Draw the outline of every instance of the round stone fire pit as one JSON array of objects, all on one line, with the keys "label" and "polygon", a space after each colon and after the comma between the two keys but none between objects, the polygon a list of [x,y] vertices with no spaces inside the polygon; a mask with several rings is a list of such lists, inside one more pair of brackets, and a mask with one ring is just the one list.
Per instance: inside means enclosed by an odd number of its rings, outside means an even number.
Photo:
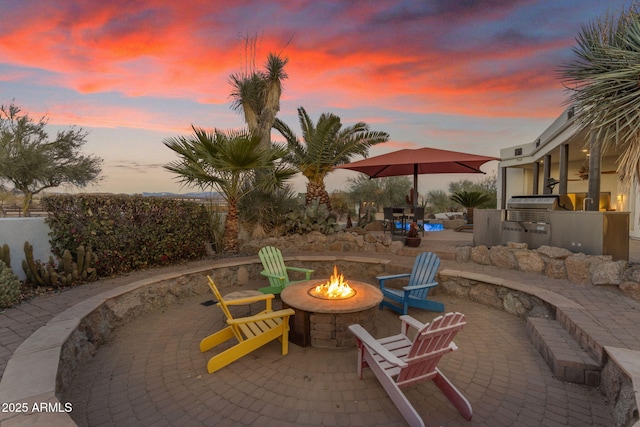
[{"label": "round stone fire pit", "polygon": [[295,315],[290,317],[290,341],[301,346],[310,346],[322,348],[347,348],[356,346],[355,339],[348,329],[349,325],[357,323],[373,333],[375,329],[375,321],[377,308],[383,297],[379,289],[367,283],[349,280],[349,285],[356,291],[355,295],[345,299],[322,299],[310,295],[309,290],[319,284],[326,282],[326,278],[301,282],[287,287],[280,293],[284,308],[291,308],[295,309]]}]

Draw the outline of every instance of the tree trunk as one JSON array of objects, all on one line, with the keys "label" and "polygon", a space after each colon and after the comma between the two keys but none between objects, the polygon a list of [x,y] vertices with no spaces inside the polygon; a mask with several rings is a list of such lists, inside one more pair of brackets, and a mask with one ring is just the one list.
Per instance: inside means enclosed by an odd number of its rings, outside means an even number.
[{"label": "tree trunk", "polygon": [[467,207],[467,224],[473,224],[474,207]]},{"label": "tree trunk", "polygon": [[22,210],[22,216],[26,217],[30,216],[29,211],[31,205],[33,200],[33,193],[29,191],[25,190],[23,190],[24,196],[24,198]]},{"label": "tree trunk", "polygon": [[306,205],[311,204],[317,197],[320,204],[326,204],[328,209],[331,210],[331,204],[329,195],[325,188],[324,183],[320,184],[316,184],[308,181],[307,186],[307,192],[305,197],[305,201]]},{"label": "tree trunk", "polygon": [[223,249],[225,253],[234,253],[238,251],[238,239],[239,229],[237,205],[237,200],[231,198],[228,202],[228,212],[225,221],[223,236]]}]

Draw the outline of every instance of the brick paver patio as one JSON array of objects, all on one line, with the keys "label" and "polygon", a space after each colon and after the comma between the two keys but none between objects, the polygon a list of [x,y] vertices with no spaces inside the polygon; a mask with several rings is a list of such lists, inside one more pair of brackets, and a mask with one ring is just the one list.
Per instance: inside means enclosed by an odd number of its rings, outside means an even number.
[{"label": "brick paver patio", "polygon": [[[370,371],[362,382],[355,375],[355,350],[327,350],[290,346],[290,355],[281,357],[278,343],[271,343],[215,374],[206,374],[207,357],[197,350],[201,338],[222,327],[222,317],[217,307],[200,305],[204,297],[198,296],[135,320],[116,331],[111,341],[100,349],[92,361],[78,369],[74,384],[65,399],[73,404],[72,418],[80,425],[259,425],[402,425],[404,421]],[[556,380],[525,334],[525,320],[482,305],[437,294],[448,310],[467,314],[468,324],[456,340],[460,350],[444,358],[440,367],[466,395],[474,409],[474,418],[470,423],[461,418],[433,385],[423,384],[408,390],[407,395],[428,425],[517,425],[521,426],[614,425],[611,409],[599,390]],[[529,280],[593,309],[593,320],[602,325],[608,339],[640,351],[638,302],[624,298],[612,289],[572,285],[565,282],[482,266],[464,266],[488,274],[515,276],[520,280]],[[23,341],[55,315],[91,296],[153,274],[161,270],[152,270],[81,286],[56,294],[40,296],[29,302],[0,313],[0,374],[15,350]],[[423,250],[454,251],[456,246],[472,240],[463,233],[442,233],[443,240],[423,239]],[[389,310],[379,311],[377,336],[397,333],[398,319]],[[437,314],[423,311],[410,311],[416,318],[427,322]],[[443,267],[459,266],[453,261],[443,259]],[[412,265],[412,258],[406,258],[406,265]]]}]

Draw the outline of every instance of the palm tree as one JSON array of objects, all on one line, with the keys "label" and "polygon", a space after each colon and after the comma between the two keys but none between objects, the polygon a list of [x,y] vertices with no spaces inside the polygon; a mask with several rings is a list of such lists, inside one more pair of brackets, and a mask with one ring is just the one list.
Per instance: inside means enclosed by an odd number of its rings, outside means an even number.
[{"label": "palm tree", "polygon": [[230,75],[230,83],[233,88],[231,95],[233,100],[232,109],[242,112],[249,130],[260,137],[261,144],[268,146],[271,142],[271,130],[280,107],[280,98],[282,91],[282,81],[287,78],[284,68],[288,61],[288,58],[282,58],[278,55],[270,53],[267,60],[264,71],[249,70],[239,74]]},{"label": "palm tree", "polygon": [[326,204],[329,209],[331,208],[329,195],[325,188],[324,179],[328,173],[332,172],[336,166],[350,162],[353,156],[358,155],[367,156],[369,148],[373,145],[388,141],[389,136],[386,132],[376,131],[369,131],[369,126],[363,122],[359,122],[351,126],[343,127],[340,117],[330,113],[323,113],[315,125],[303,107],[299,107],[298,113],[304,144],[300,141],[294,132],[281,120],[276,119],[274,128],[278,130],[287,141],[289,152],[286,159],[308,179],[305,200],[307,206],[318,197],[321,204]]},{"label": "palm tree", "polygon": [[637,3],[627,9],[623,10],[617,18],[611,15],[598,19],[583,27],[577,37],[577,45],[573,50],[578,59],[560,68],[561,76],[570,93],[569,102],[574,104],[576,118],[583,127],[591,130],[597,142],[602,143],[602,151],[615,150],[621,153],[618,160],[617,171],[623,185],[629,185],[640,178],[640,108],[640,88],[637,77],[640,73],[640,9]]},{"label": "palm tree", "polygon": [[459,204],[467,209],[467,224],[473,224],[473,214],[474,208],[481,206],[489,200],[490,200],[490,196],[485,193],[477,191],[460,191],[455,193],[450,197],[452,201]]},{"label": "palm tree", "polygon": [[[271,189],[283,186],[285,181],[297,172],[293,169],[285,166],[279,161],[286,152],[285,148],[275,145],[266,147],[261,144],[260,137],[245,130],[222,131],[217,129],[211,132],[192,126],[194,134],[187,137],[182,136],[165,139],[163,143],[181,158],[164,166],[168,170],[178,175],[178,179],[186,186],[195,185],[203,190],[213,189],[221,193],[228,205],[228,209],[223,236],[223,248],[225,252],[238,252],[238,201],[249,193],[256,185],[263,189]],[[259,180],[255,179],[259,174]]]}]

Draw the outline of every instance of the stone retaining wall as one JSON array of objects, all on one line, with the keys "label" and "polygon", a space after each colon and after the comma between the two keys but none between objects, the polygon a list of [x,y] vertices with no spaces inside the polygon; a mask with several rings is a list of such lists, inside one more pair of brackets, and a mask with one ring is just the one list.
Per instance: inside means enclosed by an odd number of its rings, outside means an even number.
[{"label": "stone retaining wall", "polygon": [[436,289],[455,296],[488,305],[524,318],[529,317],[556,319],[567,329],[577,331],[574,337],[596,360],[602,367],[600,378],[600,389],[612,404],[616,426],[627,426],[640,427],[638,419],[638,410],[640,403],[640,359],[638,351],[601,345],[593,340],[586,332],[582,331],[579,321],[572,318],[572,314],[578,313],[577,319],[582,318],[579,314],[582,309],[578,304],[558,294],[532,286],[479,273],[449,269],[442,269],[438,274],[439,285]]},{"label": "stone retaining wall", "polygon": [[627,261],[614,261],[610,255],[586,255],[582,253],[574,253],[566,249],[547,246],[542,246],[534,250],[529,250],[526,243],[508,243],[507,247],[500,245],[489,248],[485,245],[460,247],[456,251],[456,261],[461,262],[470,262],[486,265],[493,265],[500,268],[543,274],[552,279],[565,279],[577,284],[594,285],[615,285],[628,297],[640,300],[640,266],[630,266]]},{"label": "stone retaining wall", "polygon": [[[554,279],[565,279],[578,284],[599,285],[612,285],[617,287],[622,293],[631,298],[640,300],[640,265],[630,265],[625,261],[613,261],[610,255],[595,256],[572,252],[562,248],[543,246],[534,250],[529,250],[526,243],[510,243],[506,246],[499,245],[489,248],[483,245],[458,247],[455,254],[455,260],[459,262],[470,262],[502,268],[542,274]],[[281,249],[284,254],[295,252],[357,252],[391,254],[405,256],[415,256],[426,249],[406,247],[402,241],[392,239],[391,234],[369,233],[355,228],[353,231],[341,231],[330,235],[314,232],[304,235],[297,235],[267,238],[245,242],[241,248],[244,253],[255,254],[264,246],[275,246]]]}]

